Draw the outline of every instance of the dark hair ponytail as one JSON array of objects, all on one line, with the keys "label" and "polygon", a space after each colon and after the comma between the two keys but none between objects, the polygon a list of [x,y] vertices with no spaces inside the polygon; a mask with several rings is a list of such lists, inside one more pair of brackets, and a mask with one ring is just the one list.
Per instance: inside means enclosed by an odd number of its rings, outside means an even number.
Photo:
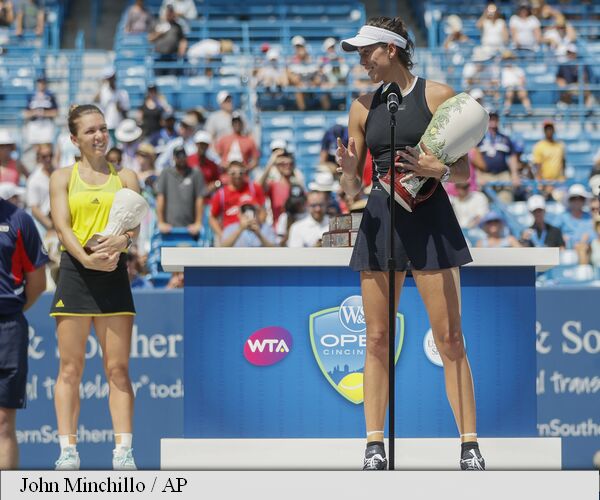
[{"label": "dark hair ponytail", "polygon": [[407,40],[407,44],[405,49],[398,47],[398,57],[402,65],[410,70],[414,65],[412,59],[414,51],[414,42],[409,38],[408,29],[400,17],[391,18],[381,16],[383,17],[377,17],[371,18],[367,21],[367,25],[385,29],[393,32],[401,36]]}]

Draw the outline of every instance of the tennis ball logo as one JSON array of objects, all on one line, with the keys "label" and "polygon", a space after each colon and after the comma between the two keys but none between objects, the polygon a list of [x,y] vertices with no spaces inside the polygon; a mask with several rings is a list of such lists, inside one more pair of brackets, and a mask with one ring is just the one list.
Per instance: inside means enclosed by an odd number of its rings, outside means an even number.
[{"label": "tennis ball logo", "polygon": [[362,402],[364,398],[363,387],[363,382],[364,378],[363,373],[355,372],[347,375],[340,381],[337,387],[339,392],[352,402],[358,404]]},{"label": "tennis ball logo", "polygon": [[279,327],[265,327],[255,332],[246,340],[243,351],[244,357],[252,364],[259,366],[267,366],[272,365],[284,359],[289,353],[293,344],[291,335],[286,329]]}]

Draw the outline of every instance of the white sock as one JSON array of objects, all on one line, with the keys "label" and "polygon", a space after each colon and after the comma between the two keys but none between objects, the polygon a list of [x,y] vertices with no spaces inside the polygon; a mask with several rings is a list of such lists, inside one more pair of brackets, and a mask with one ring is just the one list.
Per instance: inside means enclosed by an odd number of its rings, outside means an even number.
[{"label": "white sock", "polygon": [[75,436],[77,435],[69,434],[66,435],[59,435],[59,441],[61,452],[66,448],[71,448],[76,449],[76,443],[70,443],[70,437]]},{"label": "white sock", "polygon": [[[119,450],[124,451],[130,449],[132,445],[132,433],[116,433],[115,436],[115,450]],[[116,437],[119,436],[120,438],[120,443],[116,443]]]}]

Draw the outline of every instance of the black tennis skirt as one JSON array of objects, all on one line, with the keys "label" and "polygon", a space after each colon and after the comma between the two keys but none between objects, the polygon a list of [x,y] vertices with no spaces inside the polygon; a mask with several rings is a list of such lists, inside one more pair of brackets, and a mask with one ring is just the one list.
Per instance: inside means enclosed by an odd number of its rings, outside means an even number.
[{"label": "black tennis skirt", "polygon": [[135,309],[127,271],[126,253],[121,253],[117,267],[114,271],[108,272],[87,269],[75,258],[63,250],[60,263],[58,281],[51,308],[50,316],[86,316],[135,315]]},{"label": "black tennis skirt", "polygon": [[[470,252],[444,188],[439,184],[430,198],[416,206],[413,212],[408,212],[397,204],[394,235],[395,253],[395,271],[420,270],[437,270],[461,266],[472,261]],[[357,236],[350,264],[351,268],[356,271],[388,271],[389,241],[390,222],[389,205],[391,199],[376,179],[369,195]]]}]

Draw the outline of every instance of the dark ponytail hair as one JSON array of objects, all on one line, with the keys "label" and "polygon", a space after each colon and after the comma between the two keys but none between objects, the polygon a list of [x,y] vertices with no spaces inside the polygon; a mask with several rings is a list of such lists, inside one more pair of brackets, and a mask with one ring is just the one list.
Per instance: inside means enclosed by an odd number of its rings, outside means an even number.
[{"label": "dark ponytail hair", "polygon": [[385,29],[393,32],[401,36],[407,40],[406,48],[397,47],[398,51],[398,57],[402,65],[408,69],[412,69],[414,65],[412,59],[415,47],[413,41],[409,38],[408,29],[400,17],[391,18],[381,16],[383,17],[375,17],[371,18],[367,21],[367,25]]},{"label": "dark ponytail hair", "polygon": [[88,114],[97,113],[103,116],[102,111],[95,105],[91,104],[87,104],[79,105],[75,104],[70,106],[68,116],[68,126],[69,130],[72,135],[77,135],[77,123],[76,123],[79,119],[81,117]]}]

